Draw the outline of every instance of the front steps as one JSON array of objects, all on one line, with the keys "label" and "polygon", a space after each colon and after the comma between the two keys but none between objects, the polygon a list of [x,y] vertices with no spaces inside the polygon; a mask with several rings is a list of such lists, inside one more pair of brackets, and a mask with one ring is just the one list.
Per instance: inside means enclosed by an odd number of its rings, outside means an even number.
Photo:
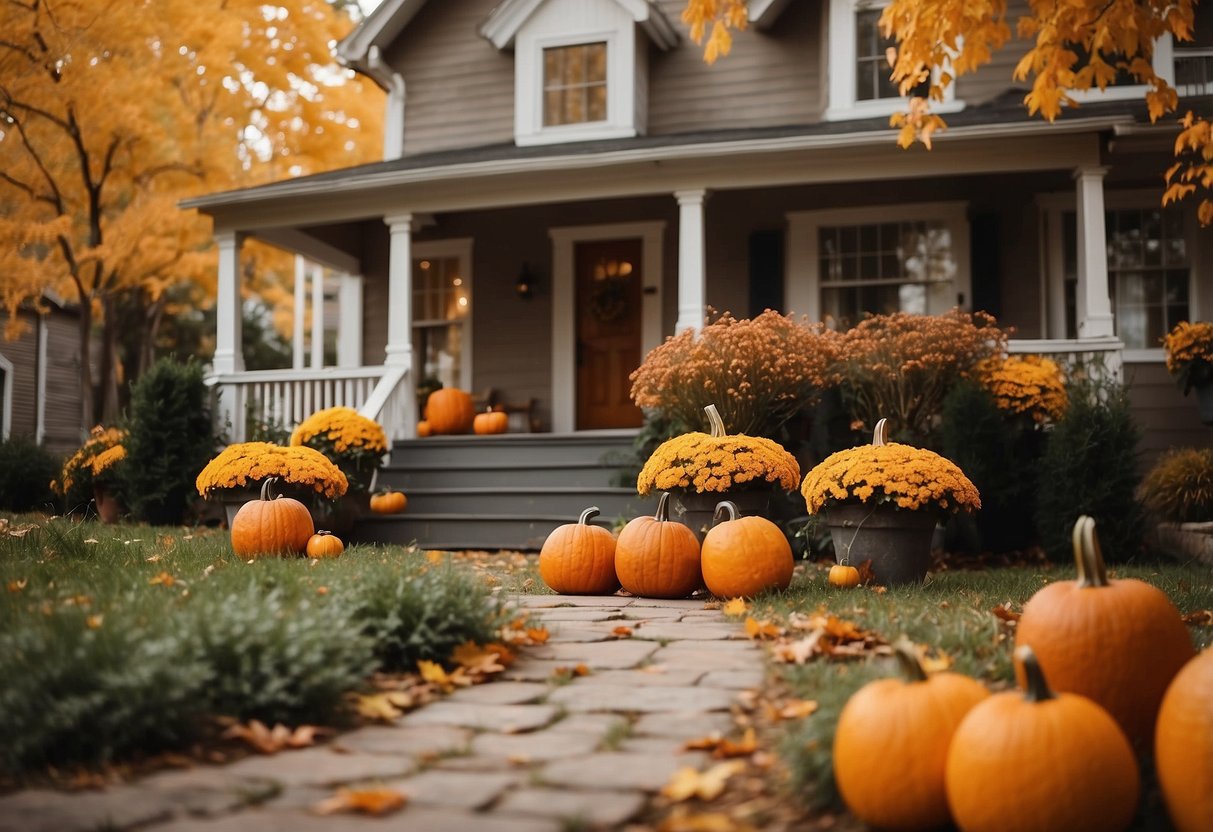
[{"label": "front steps", "polygon": [[637,496],[634,484],[617,484],[626,471],[636,472],[632,449],[636,430],[613,430],[560,434],[512,434],[434,437],[395,441],[388,464],[379,471],[378,486],[404,491],[408,497],[407,511],[398,515],[375,516],[360,520],[353,537],[357,542],[415,543],[426,549],[497,549],[538,550],[554,527],[575,521],[585,507],[599,506],[598,524],[609,527],[655,509],[656,500]]}]

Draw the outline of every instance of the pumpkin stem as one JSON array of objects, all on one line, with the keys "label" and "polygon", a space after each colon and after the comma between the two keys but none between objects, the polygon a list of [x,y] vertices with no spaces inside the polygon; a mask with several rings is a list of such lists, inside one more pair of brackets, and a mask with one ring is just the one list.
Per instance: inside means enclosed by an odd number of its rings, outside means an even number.
[{"label": "pumpkin stem", "polygon": [[922,682],[927,681],[927,675],[923,668],[919,659],[913,648],[913,643],[903,637],[893,645],[894,655],[898,662],[900,669],[910,682]]},{"label": "pumpkin stem", "polygon": [[273,492],[271,486],[278,482],[278,477],[268,477],[263,483],[260,495],[260,500],[267,501],[275,499],[282,495]]},{"label": "pumpkin stem", "polygon": [[887,418],[881,418],[877,423],[873,432],[872,446],[878,447],[886,445],[888,441]]},{"label": "pumpkin stem", "polygon": [[715,405],[710,403],[704,409],[708,417],[710,428],[710,435],[714,438],[721,438],[726,436],[726,430],[722,419]]},{"label": "pumpkin stem", "polygon": [[584,510],[579,517],[578,524],[583,525],[588,525],[590,519],[600,513],[600,508],[593,506]]},{"label": "pumpkin stem", "polygon": [[738,515],[738,510],[736,505],[731,501],[725,500],[717,503],[713,516],[713,524],[721,518],[722,513],[728,514],[728,521],[733,521],[737,519]]},{"label": "pumpkin stem", "polygon": [[1072,542],[1077,570],[1079,588],[1098,588],[1110,586],[1106,569],[1098,539],[1095,533],[1095,519],[1084,514],[1076,521],[1072,534]]},{"label": "pumpkin stem", "polygon": [[1014,658],[1022,668],[1025,680],[1024,698],[1027,702],[1041,702],[1056,698],[1054,693],[1049,686],[1035,654],[1030,645],[1021,645],[1014,651]]},{"label": "pumpkin stem", "polygon": [[669,492],[663,491],[660,495],[659,502],[654,517],[659,522],[667,522],[669,518],[668,504],[669,500]]}]

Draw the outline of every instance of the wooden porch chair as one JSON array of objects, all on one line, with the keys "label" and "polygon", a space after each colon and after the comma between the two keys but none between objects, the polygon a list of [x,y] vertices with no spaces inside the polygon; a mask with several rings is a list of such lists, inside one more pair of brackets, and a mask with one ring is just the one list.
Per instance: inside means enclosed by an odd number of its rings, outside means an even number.
[{"label": "wooden porch chair", "polygon": [[506,413],[509,420],[509,432],[532,433],[539,432],[540,427],[536,413],[537,399],[529,398],[524,403],[508,402],[503,399],[499,391],[491,387],[480,394],[473,394],[473,403],[477,412],[482,412],[489,408],[493,410]]}]

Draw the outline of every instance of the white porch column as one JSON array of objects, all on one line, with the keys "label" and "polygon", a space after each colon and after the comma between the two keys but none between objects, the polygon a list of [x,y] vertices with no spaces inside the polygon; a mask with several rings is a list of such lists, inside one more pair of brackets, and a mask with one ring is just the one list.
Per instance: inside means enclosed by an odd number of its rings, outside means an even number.
[{"label": "white porch column", "polygon": [[242,306],[240,272],[240,249],[244,237],[233,230],[215,233],[215,240],[218,250],[218,265],[216,311],[216,345],[213,360],[213,369],[216,374],[228,374],[242,371],[244,367],[242,353]]},{"label": "white porch column", "polygon": [[296,370],[301,370],[305,368],[305,328],[306,306],[306,265],[303,256],[296,254],[295,259],[295,274],[293,298],[293,314],[292,367]]},{"label": "white porch column", "polygon": [[706,287],[704,213],[704,204],[707,193],[705,189],[678,191],[674,193],[679,205],[679,220],[678,315],[675,327],[675,335],[690,327],[697,332],[702,329],[706,307]]},{"label": "white porch column", "polygon": [[1091,166],[1077,169],[1073,175],[1076,181],[1077,233],[1077,283],[1076,304],[1077,334],[1079,338],[1109,337],[1115,333],[1109,293],[1103,180],[1108,168]]},{"label": "white porch column", "polygon": [[388,318],[387,342],[385,349],[385,364],[412,367],[411,323],[412,319],[411,306],[412,279],[411,266],[411,232],[412,214],[406,213],[383,218],[390,231]]},{"label": "white porch column", "polygon": [[343,274],[339,278],[338,304],[339,308],[339,320],[337,340],[337,366],[342,367],[359,367],[362,363],[363,278],[357,275]]},{"label": "white porch column", "polygon": [[324,278],[323,267],[314,264],[311,270],[312,300],[311,344],[311,368],[316,369],[323,368],[324,364]]}]

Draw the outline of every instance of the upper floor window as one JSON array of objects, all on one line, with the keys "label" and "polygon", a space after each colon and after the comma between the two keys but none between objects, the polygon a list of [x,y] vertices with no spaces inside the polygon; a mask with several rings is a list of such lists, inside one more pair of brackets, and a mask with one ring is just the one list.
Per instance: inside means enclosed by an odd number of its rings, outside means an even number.
[{"label": "upper floor window", "polygon": [[890,68],[887,57],[887,50],[893,44],[881,35],[878,23],[882,12],[882,8],[864,8],[856,12],[856,100],[861,101],[899,97],[897,86],[890,79]]},{"label": "upper floor window", "polygon": [[599,42],[547,48],[543,50],[543,123],[544,127],[605,121],[607,117],[607,43]]}]

